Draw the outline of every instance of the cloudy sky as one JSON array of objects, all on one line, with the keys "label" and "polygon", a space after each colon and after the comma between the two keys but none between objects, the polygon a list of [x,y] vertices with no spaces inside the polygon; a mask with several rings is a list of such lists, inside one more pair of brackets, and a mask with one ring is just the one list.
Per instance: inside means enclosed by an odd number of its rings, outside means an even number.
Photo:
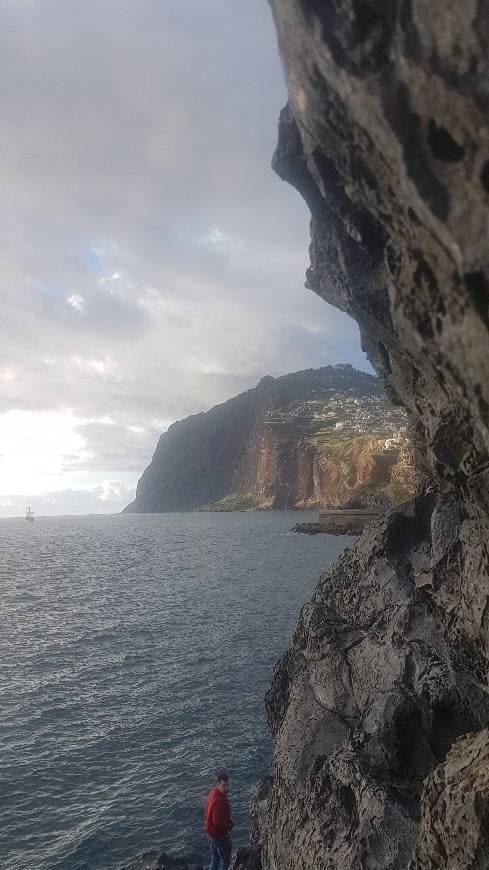
[{"label": "cloudy sky", "polygon": [[0,516],[19,515],[29,501],[41,514],[115,511],[131,500],[137,479],[150,459],[158,437],[172,421],[207,408],[256,383],[260,377],[343,360],[368,369],[354,323],[303,288],[308,242],[308,215],[300,197],[270,171],[278,114],[286,98],[269,10],[262,0],[0,0],[0,70],[1,92],[0,181],[2,192],[0,286],[3,326],[0,353]]}]

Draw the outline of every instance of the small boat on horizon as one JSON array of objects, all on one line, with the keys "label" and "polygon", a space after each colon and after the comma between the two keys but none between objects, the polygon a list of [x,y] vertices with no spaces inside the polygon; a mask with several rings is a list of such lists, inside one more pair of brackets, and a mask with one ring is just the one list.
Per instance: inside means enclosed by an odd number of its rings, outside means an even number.
[{"label": "small boat on horizon", "polygon": [[26,512],[25,519],[28,521],[33,522],[35,518],[35,515],[30,506],[28,506]]}]

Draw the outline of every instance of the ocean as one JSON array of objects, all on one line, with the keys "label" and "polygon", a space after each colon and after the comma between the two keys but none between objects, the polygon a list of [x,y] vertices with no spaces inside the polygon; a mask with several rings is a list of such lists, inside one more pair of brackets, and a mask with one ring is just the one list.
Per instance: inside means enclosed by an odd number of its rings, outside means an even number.
[{"label": "ocean", "polygon": [[146,849],[157,848],[207,861],[207,846],[201,830],[202,806],[216,768],[230,770],[235,845],[246,843],[248,804],[252,788],[267,771],[270,749],[264,709],[264,696],[274,662],[287,647],[300,606],[310,597],[320,573],[352,539],[289,534],[296,521],[312,521],[316,515],[290,512],[203,513],[37,518],[35,522],[0,520],[0,868],[12,870],[115,870]]}]

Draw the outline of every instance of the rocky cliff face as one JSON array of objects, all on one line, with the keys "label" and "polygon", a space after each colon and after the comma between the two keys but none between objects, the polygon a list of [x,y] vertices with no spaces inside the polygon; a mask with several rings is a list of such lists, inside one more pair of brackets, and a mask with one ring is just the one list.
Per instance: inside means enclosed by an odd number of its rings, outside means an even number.
[{"label": "rocky cliff face", "polygon": [[[254,508],[298,509],[341,506],[351,501],[362,504],[398,502],[413,494],[413,460],[406,438],[388,439],[389,429],[406,422],[402,414],[387,401],[377,378],[344,365],[300,372],[278,378],[265,377],[258,386],[203,414],[197,415],[174,425],[161,438],[151,464],[140,479],[135,502],[126,510],[147,512],[197,509],[226,510]],[[369,428],[377,434],[364,434]]]},{"label": "rocky cliff face", "polygon": [[262,789],[253,807],[252,856],[266,870],[351,870],[361,868],[480,870],[489,866],[488,724],[489,590],[489,271],[487,233],[489,214],[489,6],[484,2],[401,0],[271,0],[291,101],[282,114],[274,169],[299,189],[311,208],[311,264],[306,283],[318,294],[354,316],[360,325],[362,340],[392,399],[401,401],[410,415],[424,478],[414,502],[377,521],[321,580],[311,602],[302,609],[292,646],[275,669],[266,705],[274,740],[270,780]]},{"label": "rocky cliff face", "polygon": [[250,390],[213,409],[209,413],[196,415],[174,424],[161,436],[151,463],[143,474],[138,484],[135,501],[125,511],[149,512],[192,510],[221,499],[234,491],[233,483],[239,458],[247,444],[255,438],[257,422],[263,418],[269,402],[268,381],[264,381],[254,390]]},{"label": "rocky cliff face", "polygon": [[262,424],[243,452],[245,461],[240,460],[233,483],[234,494],[212,504],[212,509],[224,509],[240,503],[259,508],[314,510],[322,507],[339,508],[354,504],[360,506],[397,503],[409,498],[414,493],[415,471],[410,446],[405,440],[390,450],[385,449],[385,437],[350,435],[321,442],[303,437],[293,438],[283,441],[269,428]]}]

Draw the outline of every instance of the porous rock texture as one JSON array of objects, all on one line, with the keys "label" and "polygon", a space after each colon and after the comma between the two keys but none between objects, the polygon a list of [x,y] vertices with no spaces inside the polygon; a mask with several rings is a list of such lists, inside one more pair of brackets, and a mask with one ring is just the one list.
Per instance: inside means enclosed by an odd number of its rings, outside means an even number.
[{"label": "porous rock texture", "polygon": [[422,480],[416,499],[377,521],[321,580],[312,600],[302,609],[292,646],[275,668],[266,704],[274,742],[270,780],[255,803],[251,849],[264,870],[344,870],[396,868],[464,870],[489,867],[488,725],[489,423],[489,3],[474,0],[271,0],[290,98],[281,118],[274,169],[301,192],[311,208],[311,262],[306,286],[359,321],[363,344],[391,396],[409,411]]},{"label": "porous rock texture", "polygon": [[484,870],[489,867],[489,846],[487,832],[489,821],[489,731],[484,730],[476,734],[461,738],[450,751],[444,764],[440,765],[427,780],[422,799],[422,819],[415,858],[412,864],[413,870],[436,870],[438,866],[470,867],[474,870]]}]

